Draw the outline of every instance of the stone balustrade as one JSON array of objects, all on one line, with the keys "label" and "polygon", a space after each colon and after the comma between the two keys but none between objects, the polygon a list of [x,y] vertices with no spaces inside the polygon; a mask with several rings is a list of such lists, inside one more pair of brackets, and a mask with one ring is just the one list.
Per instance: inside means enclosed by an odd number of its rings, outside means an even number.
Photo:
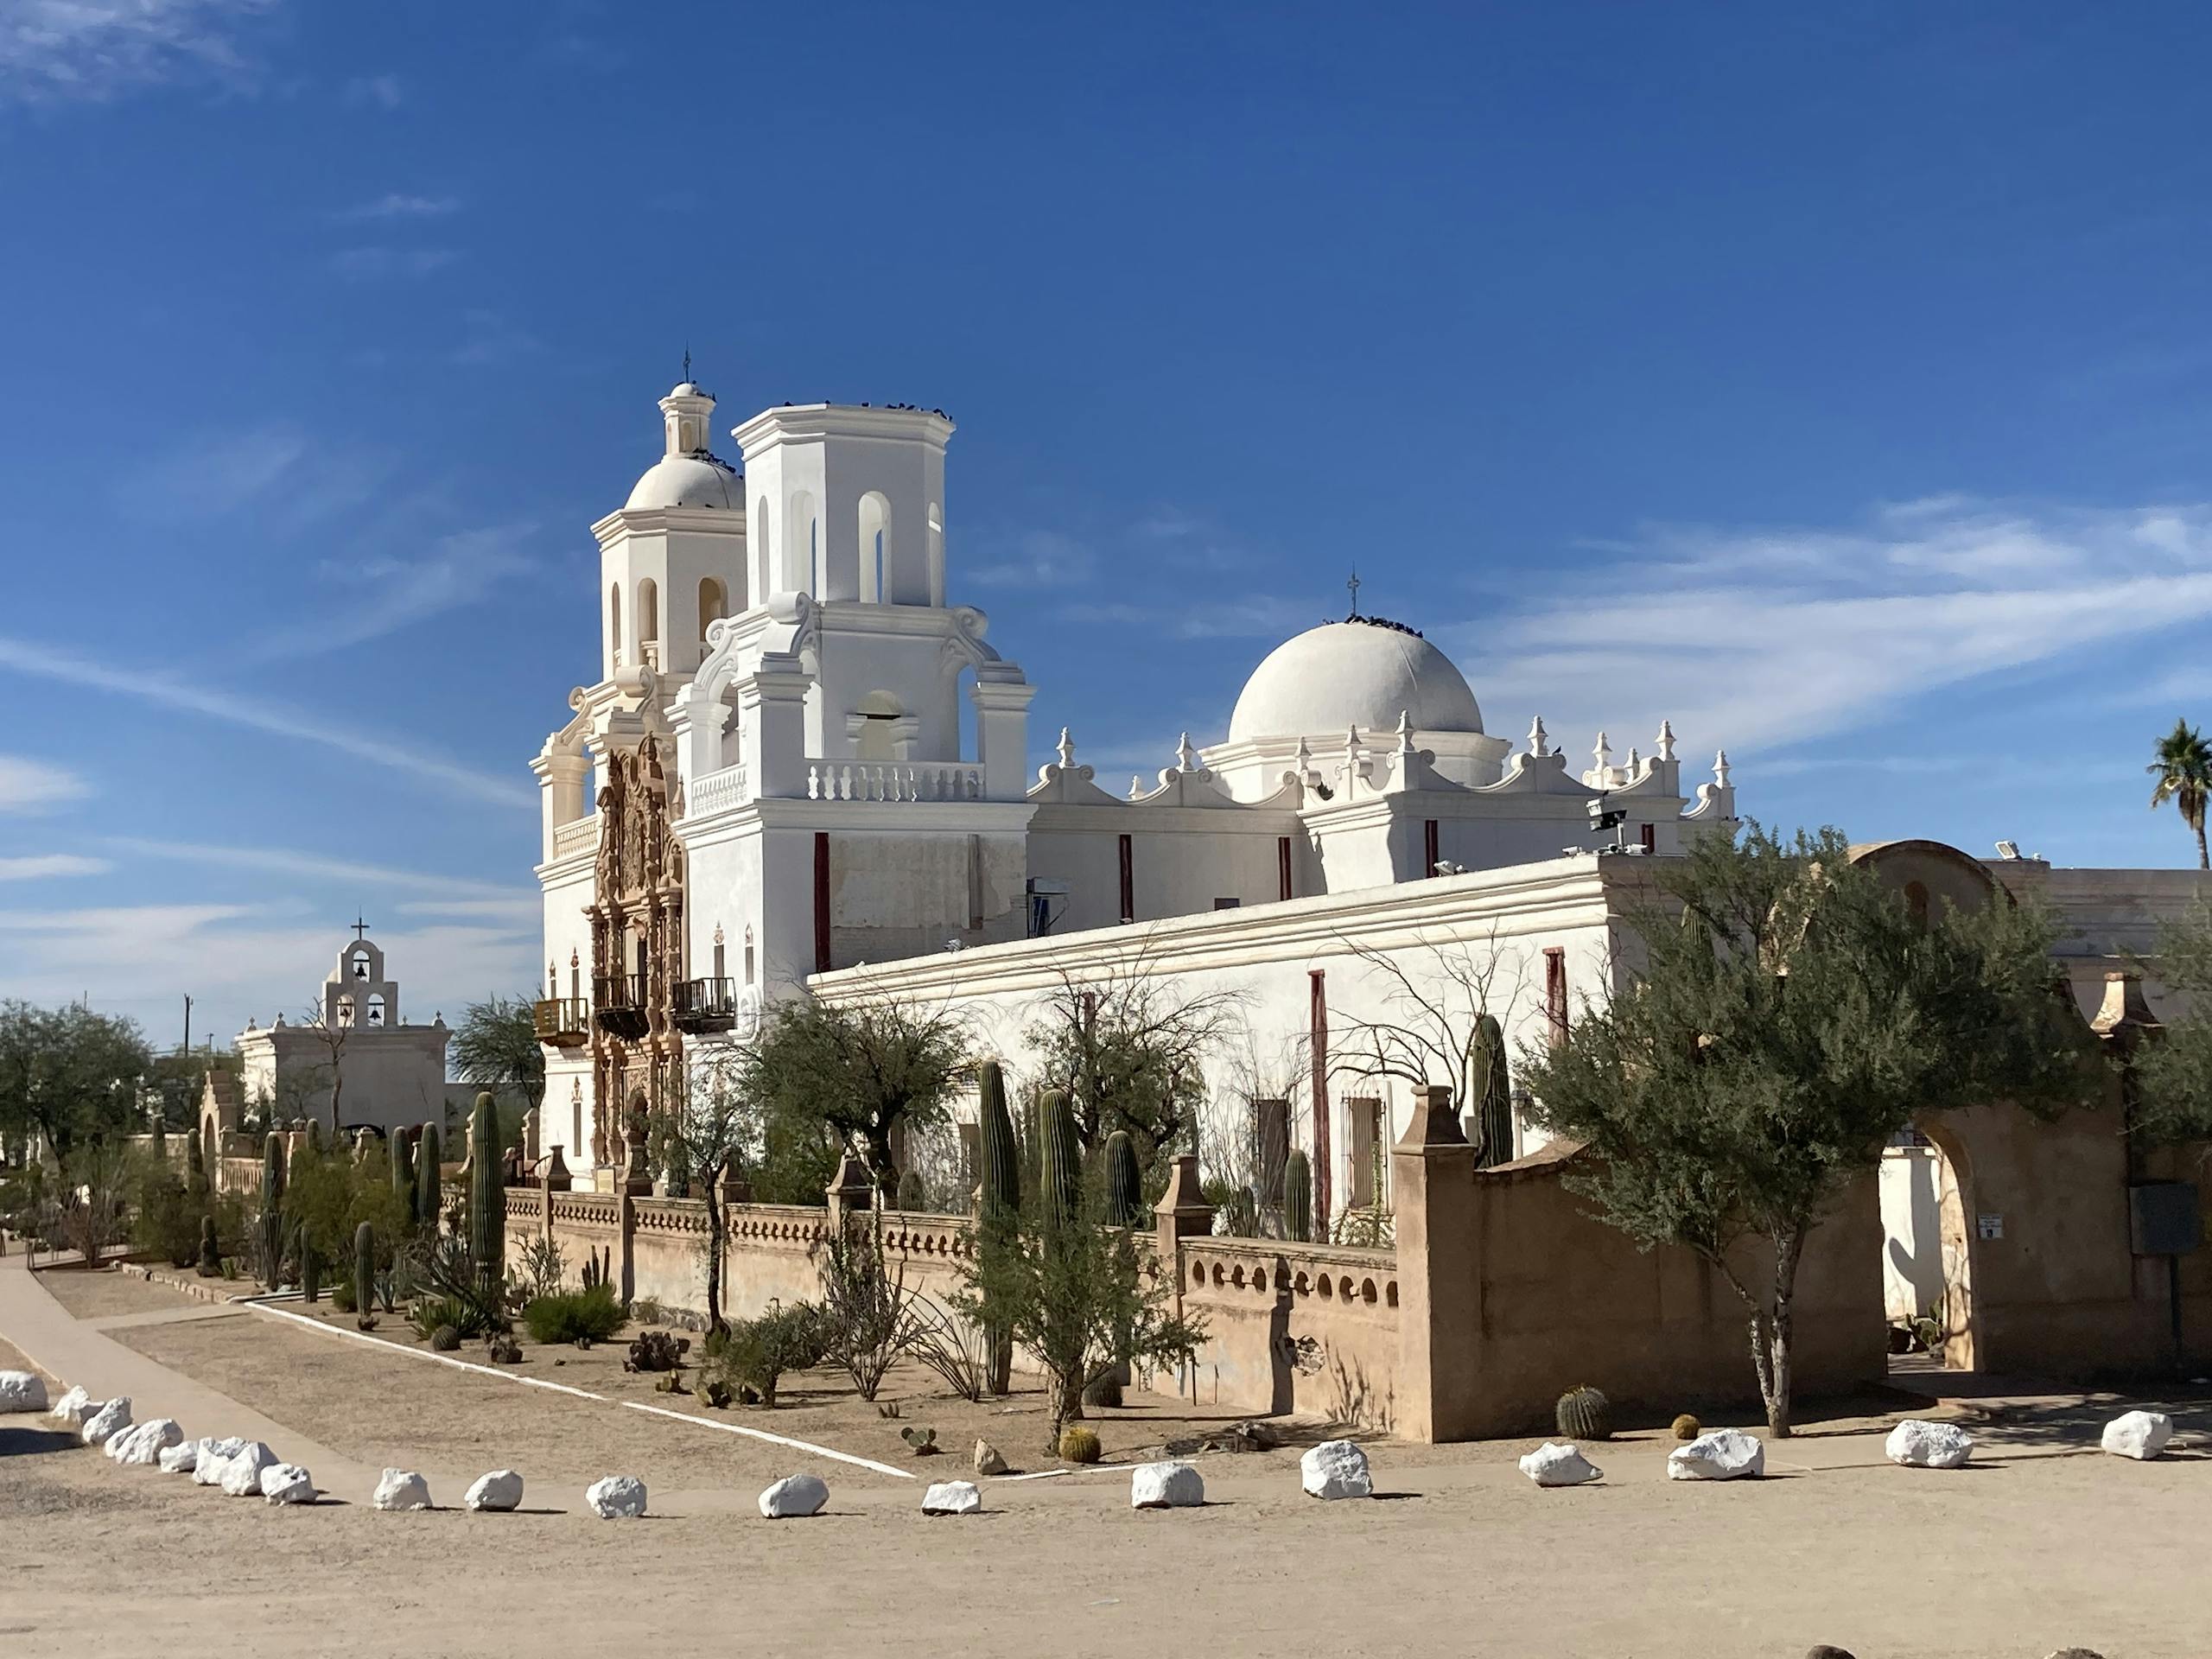
[{"label": "stone balustrade", "polygon": [[688,819],[700,818],[747,803],[753,798],[746,767],[742,764],[728,766],[688,780],[684,791],[684,817]]},{"label": "stone balustrade", "polygon": [[903,761],[861,761],[808,758],[808,798],[826,800],[883,802],[974,801],[983,799],[983,770],[981,765],[958,762]]},{"label": "stone balustrade", "polygon": [[552,836],[551,858],[557,861],[577,854],[594,851],[598,844],[599,817],[594,812],[556,827]]}]

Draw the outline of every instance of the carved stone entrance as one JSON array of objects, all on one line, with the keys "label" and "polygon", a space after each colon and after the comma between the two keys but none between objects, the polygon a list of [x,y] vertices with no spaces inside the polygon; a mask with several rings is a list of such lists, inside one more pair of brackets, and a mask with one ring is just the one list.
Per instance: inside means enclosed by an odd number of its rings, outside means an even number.
[{"label": "carved stone entrance", "polygon": [[619,1185],[626,1172],[631,1131],[640,1113],[668,1109],[677,1104],[682,1087],[682,1037],[672,1019],[675,998],[683,981],[683,856],[671,833],[670,786],[655,740],[649,735],[633,751],[611,753],[598,802],[601,833],[592,906],[593,1014],[593,1159],[605,1188]]}]

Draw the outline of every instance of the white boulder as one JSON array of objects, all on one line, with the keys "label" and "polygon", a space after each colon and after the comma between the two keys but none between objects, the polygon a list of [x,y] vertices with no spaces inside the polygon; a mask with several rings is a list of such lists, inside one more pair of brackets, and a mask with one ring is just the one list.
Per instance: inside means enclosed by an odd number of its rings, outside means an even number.
[{"label": "white boulder", "polygon": [[313,1503],[315,1498],[315,1489],[307,1469],[286,1463],[276,1463],[264,1469],[260,1473],[259,1490],[262,1496],[271,1504]]},{"label": "white boulder", "polygon": [[48,1409],[48,1398],[43,1378],[35,1373],[20,1370],[0,1370],[0,1414],[35,1413]]},{"label": "white boulder", "polygon": [[260,1496],[262,1471],[280,1462],[265,1442],[251,1441],[224,1462],[219,1484],[226,1495],[240,1497]]},{"label": "white boulder", "polygon": [[204,1441],[197,1440],[181,1441],[166,1448],[157,1455],[157,1465],[162,1472],[191,1474],[194,1471]]},{"label": "white boulder", "polygon": [[2148,1460],[2158,1457],[2172,1437],[2173,1420],[2167,1414],[2133,1409],[2107,1424],[2102,1431],[2101,1449],[2107,1453],[2139,1460]]},{"label": "white boulder", "polygon": [[1761,1477],[1764,1472],[1764,1446],[1756,1437],[1733,1429],[1719,1429],[1705,1433],[1669,1452],[1667,1474],[1669,1479],[1725,1479]]},{"label": "white boulder", "polygon": [[225,1467],[230,1459],[244,1450],[248,1443],[241,1438],[231,1437],[220,1439],[203,1439],[200,1443],[200,1451],[193,1470],[193,1478],[196,1484],[216,1485],[220,1484]]},{"label": "white boulder", "polygon": [[1198,1471],[1188,1462],[1164,1461],[1137,1465],[1132,1472],[1131,1503],[1135,1509],[1153,1509],[1201,1506],[1205,1502],[1203,1481]]},{"label": "white boulder", "polygon": [[137,1466],[153,1466],[165,1452],[181,1444],[184,1439],[181,1426],[172,1419],[156,1419],[129,1427],[111,1437],[104,1448],[107,1455],[121,1465]]},{"label": "white boulder", "polygon": [[50,1408],[49,1415],[72,1427],[79,1427],[96,1408],[83,1386],[72,1386]]},{"label": "white boulder", "polygon": [[[634,1477],[624,1475],[603,1478],[588,1487],[585,1496],[587,1504],[598,1517],[609,1519],[641,1516],[646,1512],[647,1493],[644,1482]],[[762,1499],[766,1514],[766,1497]]]},{"label": "white boulder", "polygon": [[1309,1496],[1323,1499],[1371,1497],[1373,1489],[1370,1463],[1364,1452],[1351,1440],[1336,1440],[1318,1444],[1305,1452],[1300,1460],[1302,1490]]},{"label": "white boulder", "polygon": [[1586,1459],[1575,1444],[1548,1442],[1518,1460],[1519,1470],[1541,1487],[1562,1487],[1590,1483],[1602,1478],[1602,1471]]},{"label": "white boulder", "polygon": [[758,1502],[761,1515],[767,1518],[796,1518],[816,1516],[826,1506],[830,1494],[826,1484],[819,1478],[810,1474],[799,1474],[777,1481],[760,1492]]},{"label": "white boulder", "polygon": [[85,1418],[79,1430],[84,1444],[105,1446],[108,1439],[132,1424],[131,1401],[129,1396],[119,1396],[104,1403]]},{"label": "white boulder", "polygon": [[1972,1437],[1956,1425],[1908,1419],[1894,1427],[1885,1442],[1885,1454],[1891,1462],[1903,1466],[1953,1470],[1966,1464],[1973,1448]]},{"label": "white boulder", "polygon": [[925,1515],[963,1515],[980,1512],[982,1507],[980,1490],[973,1482],[951,1481],[931,1484],[925,1492],[922,1503],[922,1512]]},{"label": "white boulder", "polygon": [[470,1485],[464,1495],[463,1507],[469,1511],[512,1511],[520,1505],[525,1484],[522,1477],[512,1469],[486,1473]]},{"label": "white boulder", "polygon": [[430,1491],[426,1479],[419,1473],[388,1467],[383,1471],[372,1497],[372,1508],[385,1511],[407,1511],[429,1510],[432,1506]]}]

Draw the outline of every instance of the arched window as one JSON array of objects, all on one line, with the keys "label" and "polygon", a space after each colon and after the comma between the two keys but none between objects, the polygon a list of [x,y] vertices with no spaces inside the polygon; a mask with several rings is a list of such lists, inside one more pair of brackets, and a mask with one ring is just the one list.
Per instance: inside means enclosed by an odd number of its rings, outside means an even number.
[{"label": "arched window", "polygon": [[610,588],[608,614],[610,662],[618,667],[622,660],[622,636],[620,590],[618,583]]},{"label": "arched window", "polygon": [[753,551],[752,564],[751,600],[753,604],[764,602],[767,595],[777,588],[772,560],[774,547],[769,500],[765,495],[759,498],[747,525],[748,548]]},{"label": "arched window", "polygon": [[385,1025],[385,1005],[384,997],[379,994],[372,994],[367,998],[365,1023],[368,1027],[381,1027]]},{"label": "arched window", "polygon": [[639,582],[638,598],[637,636],[640,646],[658,642],[658,612],[657,586],[653,580],[648,578]]},{"label": "arched window", "polygon": [[891,540],[891,517],[888,499],[880,493],[871,491],[861,497],[858,506],[858,544],[861,564],[860,598],[865,602],[887,603],[892,601]]},{"label": "arched window", "polygon": [[755,975],[755,952],[753,930],[749,925],[744,929],[743,950],[743,964],[744,983],[748,986],[753,985]]},{"label": "arched window", "polygon": [[722,619],[727,613],[727,602],[723,584],[717,579],[711,576],[701,579],[698,588],[699,636],[702,645],[705,643],[708,628],[715,621]]},{"label": "arched window", "polygon": [[354,1007],[351,996],[341,996],[337,1002],[337,1023],[341,1027],[350,1027],[353,1024]]},{"label": "arched window", "polygon": [[354,978],[365,981],[370,977],[370,957],[365,950],[357,950],[352,957],[352,963]]},{"label": "arched window", "polygon": [[792,492],[782,528],[784,551],[784,574],[781,587],[786,591],[804,591],[820,598],[815,502],[810,492],[803,489]]},{"label": "arched window", "polygon": [[944,607],[945,589],[944,535],[942,508],[938,503],[931,502],[929,505],[926,528],[929,592],[928,601],[931,607]]}]

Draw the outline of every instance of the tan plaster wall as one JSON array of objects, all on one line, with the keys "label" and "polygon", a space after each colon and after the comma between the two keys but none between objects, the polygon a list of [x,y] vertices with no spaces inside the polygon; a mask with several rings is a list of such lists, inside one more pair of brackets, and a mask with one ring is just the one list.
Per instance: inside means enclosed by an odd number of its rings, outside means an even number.
[{"label": "tan plaster wall", "polygon": [[1296,1244],[1262,1239],[1204,1237],[1184,1241],[1180,1252],[1180,1295],[1185,1313],[1204,1319],[1208,1334],[1193,1368],[1182,1381],[1181,1392],[1195,1404],[1260,1414],[1302,1412],[1385,1432],[1395,1429],[1399,1365],[1399,1287],[1395,1252]]}]

